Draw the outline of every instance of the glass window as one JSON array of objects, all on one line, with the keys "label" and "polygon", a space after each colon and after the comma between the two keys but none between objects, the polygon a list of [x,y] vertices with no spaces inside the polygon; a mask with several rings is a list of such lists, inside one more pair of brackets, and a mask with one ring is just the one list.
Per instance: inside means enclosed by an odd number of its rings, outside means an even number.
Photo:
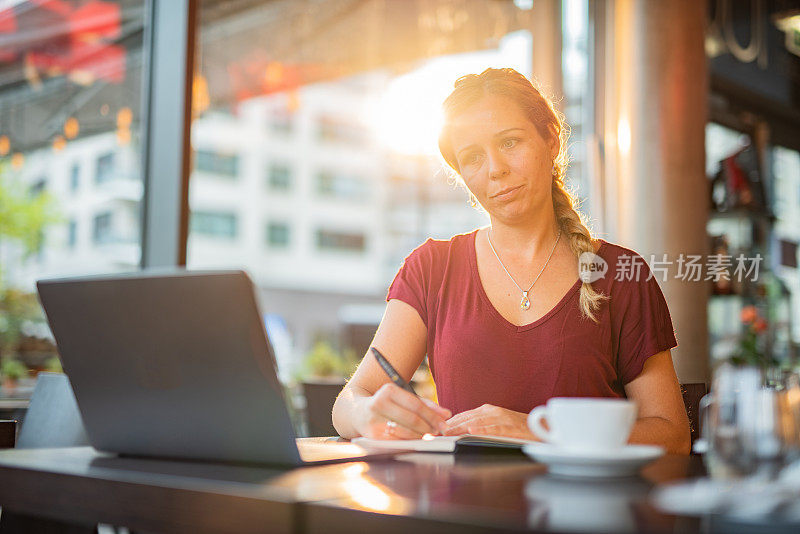
[{"label": "glass window", "polygon": [[268,114],[268,127],[271,133],[279,137],[286,137],[292,134],[294,122],[294,116],[291,110],[284,107],[275,107]]},{"label": "glass window", "polygon": [[75,249],[77,242],[77,222],[75,219],[71,219],[68,223],[67,234],[67,247],[70,249]]},{"label": "glass window", "polygon": [[191,213],[191,231],[204,236],[231,239],[237,236],[237,218],[235,213],[203,211],[199,211]]},{"label": "glass window", "polygon": [[94,243],[100,245],[110,243],[114,241],[112,222],[113,213],[108,212],[95,215],[93,222],[93,237]]},{"label": "glass window", "polygon": [[324,142],[351,144],[356,146],[363,145],[367,139],[367,132],[365,127],[345,118],[328,115],[323,115],[318,118],[319,139]]},{"label": "glass window", "polygon": [[234,178],[238,175],[239,160],[237,155],[204,150],[199,150],[196,152],[195,169],[200,172],[206,173],[229,178]]},{"label": "glass window", "polygon": [[[588,0],[562,0],[563,17],[562,22],[562,66],[565,103],[563,110],[570,128],[570,160],[566,175],[569,186],[573,187],[583,208],[587,209],[600,200],[591,197],[591,177],[589,171],[590,156],[594,148],[585,134],[594,129],[593,82],[591,76],[590,55],[593,51],[590,39],[589,12]],[[596,210],[600,205],[595,205]]]},{"label": "glass window", "polygon": [[95,183],[100,184],[111,181],[114,177],[114,166],[115,160],[114,153],[108,153],[100,156],[97,160],[96,164]]},{"label": "glass window", "polygon": [[270,222],[267,226],[267,242],[270,247],[277,248],[284,248],[288,247],[290,240],[290,229],[288,224],[281,222]]},{"label": "glass window", "polygon": [[316,243],[318,250],[324,251],[364,252],[365,244],[366,239],[364,234],[355,232],[340,232],[321,229],[316,232]]},{"label": "glass window", "polygon": [[[531,2],[453,2],[449,0],[402,2],[321,0],[317,2],[226,2],[219,0],[200,0],[195,89],[203,98],[196,99],[191,132],[197,162],[189,186],[192,211],[221,211],[236,215],[238,240],[224,243],[205,238],[191,225],[186,259],[189,268],[241,267],[251,273],[266,313],[280,316],[286,325],[286,357],[276,353],[282,376],[295,376],[316,341],[313,332],[342,333],[350,330],[347,308],[357,304],[371,310],[383,308],[386,290],[404,257],[429,237],[447,238],[487,224],[486,214],[470,206],[468,194],[443,171],[437,143],[441,105],[459,76],[493,67],[512,67],[531,77],[533,61]],[[205,179],[215,164],[200,162],[211,154],[233,154],[232,146],[239,157],[237,182]],[[376,327],[381,313],[371,314],[359,327]],[[325,302],[325,314],[308,312]],[[341,346],[339,339],[327,339],[334,346]]]},{"label": "glass window", "polygon": [[[6,299],[20,293],[34,305],[18,311],[7,324],[26,325],[26,329],[0,333],[0,354],[15,354],[27,367],[42,368],[47,353],[56,354],[44,317],[36,302],[36,280],[40,278],[136,270],[141,258],[139,207],[143,189],[140,171],[141,145],[139,138],[145,0],[60,1],[16,0],[0,3],[2,27],[2,52],[0,62],[0,197],[0,258],[0,310],[7,310]],[[5,224],[8,211],[15,213],[13,225]],[[122,188],[114,176],[129,178]],[[81,187],[85,195],[73,194]],[[79,228],[87,239],[78,238]],[[103,183],[111,179],[115,187]]]},{"label": "glass window", "polygon": [[357,201],[358,200],[364,200],[368,195],[368,184],[362,179],[355,176],[344,174],[339,174],[328,171],[323,171],[317,174],[317,184],[316,189],[320,196]]},{"label": "glass window", "polygon": [[288,165],[280,164],[273,164],[269,166],[268,175],[268,184],[270,189],[274,191],[287,191],[291,189],[292,183],[292,174],[291,169]]},{"label": "glass window", "polygon": [[70,191],[74,193],[78,191],[80,186],[80,165],[76,163],[71,166],[70,171]]}]

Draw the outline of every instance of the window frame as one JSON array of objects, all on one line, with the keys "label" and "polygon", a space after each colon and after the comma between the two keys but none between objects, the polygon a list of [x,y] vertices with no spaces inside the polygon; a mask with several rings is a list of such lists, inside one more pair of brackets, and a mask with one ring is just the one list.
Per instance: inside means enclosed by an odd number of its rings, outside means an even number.
[{"label": "window frame", "polygon": [[143,195],[141,205],[141,268],[165,266],[185,266],[188,239],[189,211],[188,191],[191,168],[190,128],[191,124],[192,84],[195,68],[195,44],[198,20],[198,0],[147,0],[143,42],[144,66],[142,75],[141,162],[143,185]]}]

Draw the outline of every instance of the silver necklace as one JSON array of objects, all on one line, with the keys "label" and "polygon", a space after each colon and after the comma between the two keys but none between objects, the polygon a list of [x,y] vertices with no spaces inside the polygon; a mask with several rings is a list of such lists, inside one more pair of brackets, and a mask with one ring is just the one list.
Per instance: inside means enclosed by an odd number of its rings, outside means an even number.
[{"label": "silver necklace", "polygon": [[504,264],[493,246],[490,236],[490,231],[487,231],[487,241],[492,251],[505,272],[514,284],[522,293],[522,297],[520,303],[520,308],[524,311],[528,310],[531,305],[528,294],[539,278],[548,264],[560,238],[561,232],[560,229],[557,238],[549,255],[542,268],[530,286],[527,290],[523,290],[521,286],[517,283]]}]

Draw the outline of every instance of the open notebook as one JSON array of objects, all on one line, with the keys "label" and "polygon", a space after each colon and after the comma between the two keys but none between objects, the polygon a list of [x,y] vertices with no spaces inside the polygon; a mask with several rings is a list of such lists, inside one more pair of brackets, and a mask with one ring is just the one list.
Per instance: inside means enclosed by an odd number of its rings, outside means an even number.
[{"label": "open notebook", "polygon": [[428,452],[454,452],[458,446],[481,447],[521,448],[530,442],[526,440],[507,437],[465,434],[456,436],[438,436],[426,435],[423,439],[413,440],[384,440],[358,437],[351,441],[365,449],[386,449]]}]

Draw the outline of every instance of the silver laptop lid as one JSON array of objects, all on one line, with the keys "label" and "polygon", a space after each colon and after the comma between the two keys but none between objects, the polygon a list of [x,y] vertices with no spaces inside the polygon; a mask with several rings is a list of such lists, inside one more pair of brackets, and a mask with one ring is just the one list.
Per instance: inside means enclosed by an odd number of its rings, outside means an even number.
[{"label": "silver laptop lid", "polygon": [[159,272],[38,281],[40,297],[58,346],[65,372],[69,375],[91,444],[99,450],[155,457],[300,465],[295,436],[275,368],[275,360],[258,311],[251,279],[242,271],[210,272]]}]

